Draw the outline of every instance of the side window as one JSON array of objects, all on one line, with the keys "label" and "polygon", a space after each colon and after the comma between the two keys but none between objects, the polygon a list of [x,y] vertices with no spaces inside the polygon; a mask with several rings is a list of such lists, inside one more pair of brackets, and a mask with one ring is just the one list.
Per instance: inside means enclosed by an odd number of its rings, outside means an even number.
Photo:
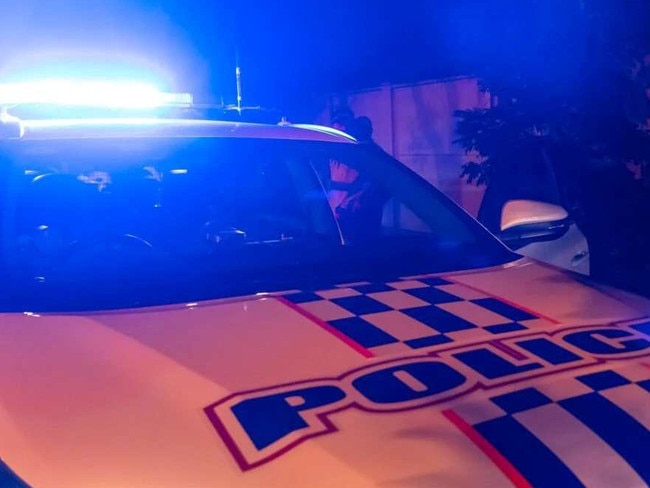
[{"label": "side window", "polygon": [[333,157],[328,159],[326,167],[327,197],[331,209],[334,214],[346,242],[355,243],[360,241],[375,240],[381,237],[383,233],[383,218],[384,208],[390,197],[381,184],[368,178],[364,171],[355,167],[346,160],[341,158]]},{"label": "side window", "polygon": [[[384,237],[404,235],[432,234],[437,231],[414,211],[412,203],[407,204],[404,199],[389,186],[380,171],[373,170],[375,153],[360,148],[354,155],[334,155],[313,164],[318,168],[327,191],[328,200],[346,241],[350,243],[378,239]],[[404,190],[409,191],[408,185]]]},{"label": "side window", "polygon": [[395,231],[427,233],[431,233],[432,229],[408,207],[392,197],[387,203],[384,208],[382,224],[385,229],[391,229]]}]

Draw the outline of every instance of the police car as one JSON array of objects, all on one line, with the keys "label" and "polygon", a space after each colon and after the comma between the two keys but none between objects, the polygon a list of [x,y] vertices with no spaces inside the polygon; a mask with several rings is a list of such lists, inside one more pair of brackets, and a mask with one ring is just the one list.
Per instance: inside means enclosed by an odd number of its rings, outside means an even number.
[{"label": "police car", "polygon": [[[507,487],[638,487],[650,484],[650,303],[513,253],[442,194],[390,156],[334,130],[315,126],[277,125],[171,118],[162,113],[27,119],[10,107],[0,122],[0,367],[0,487]],[[68,90],[47,91],[65,97],[49,104],[75,106],[74,93],[89,95],[77,106],[88,105],[108,89]],[[129,100],[146,109],[188,101],[143,91]],[[31,86],[28,95],[43,105],[47,99]],[[117,95],[107,104],[111,111],[122,105]],[[11,86],[15,108],[23,93]]]}]

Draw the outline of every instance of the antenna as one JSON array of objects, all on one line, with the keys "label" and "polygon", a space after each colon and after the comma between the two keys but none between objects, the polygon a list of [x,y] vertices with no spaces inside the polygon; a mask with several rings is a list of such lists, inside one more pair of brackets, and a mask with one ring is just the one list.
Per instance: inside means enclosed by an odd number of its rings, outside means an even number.
[{"label": "antenna", "polygon": [[241,70],[239,60],[239,54],[236,48],[235,55],[236,66],[235,69],[236,80],[237,100],[237,109],[241,116],[242,102],[242,93],[241,74]]}]

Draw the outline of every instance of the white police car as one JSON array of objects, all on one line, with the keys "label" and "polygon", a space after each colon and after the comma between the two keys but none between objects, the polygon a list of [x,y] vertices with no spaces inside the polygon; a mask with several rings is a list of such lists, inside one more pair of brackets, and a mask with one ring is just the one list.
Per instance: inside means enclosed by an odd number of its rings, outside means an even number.
[{"label": "white police car", "polygon": [[0,367],[0,486],[65,487],[458,487],[545,486],[636,487],[650,484],[650,307],[647,301],[584,282],[569,274],[513,254],[439,192],[384,153],[358,144],[341,133],[321,127],[264,125],[151,117],[20,120],[4,115],[0,128]]}]

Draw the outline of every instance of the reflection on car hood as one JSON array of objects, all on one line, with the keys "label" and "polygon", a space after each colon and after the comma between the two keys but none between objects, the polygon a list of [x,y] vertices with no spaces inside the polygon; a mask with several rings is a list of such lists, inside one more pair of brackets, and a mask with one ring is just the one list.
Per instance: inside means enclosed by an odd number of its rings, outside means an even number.
[{"label": "reflection on car hood", "polygon": [[553,486],[642,486],[650,483],[650,400],[650,322],[633,307],[547,267],[522,261],[515,265],[469,273],[409,277],[389,283],[355,283],[283,294],[126,311],[69,315],[5,314],[2,318],[0,401],[0,458],[31,486],[99,487],[134,486],[179,487],[308,487]]}]

